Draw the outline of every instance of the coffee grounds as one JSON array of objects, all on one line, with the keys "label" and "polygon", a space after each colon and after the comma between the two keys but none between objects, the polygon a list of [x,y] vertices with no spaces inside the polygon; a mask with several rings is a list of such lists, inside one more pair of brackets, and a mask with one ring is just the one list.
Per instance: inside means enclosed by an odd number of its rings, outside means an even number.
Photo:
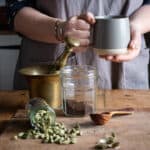
[{"label": "coffee grounds", "polygon": [[83,101],[71,100],[66,100],[65,112],[67,115],[76,116],[84,116],[91,113],[93,110],[92,106],[88,104]]}]

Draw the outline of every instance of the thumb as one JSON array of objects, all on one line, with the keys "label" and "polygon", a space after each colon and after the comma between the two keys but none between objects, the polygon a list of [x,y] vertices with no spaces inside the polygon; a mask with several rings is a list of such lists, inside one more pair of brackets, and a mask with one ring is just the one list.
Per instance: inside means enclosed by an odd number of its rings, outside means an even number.
[{"label": "thumb", "polygon": [[133,49],[138,48],[138,44],[140,44],[138,42],[140,38],[140,36],[139,32],[135,30],[131,30],[131,39],[129,44],[129,48]]}]

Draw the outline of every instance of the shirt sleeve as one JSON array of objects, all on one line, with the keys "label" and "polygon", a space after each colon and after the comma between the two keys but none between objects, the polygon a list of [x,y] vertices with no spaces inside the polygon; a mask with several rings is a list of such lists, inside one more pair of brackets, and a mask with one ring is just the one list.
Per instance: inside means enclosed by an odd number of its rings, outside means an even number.
[{"label": "shirt sleeve", "polygon": [[8,0],[6,1],[7,7],[7,12],[8,24],[11,29],[15,28],[14,27],[14,19],[19,10],[23,9],[22,8],[27,6],[34,7],[34,1],[32,0]]}]

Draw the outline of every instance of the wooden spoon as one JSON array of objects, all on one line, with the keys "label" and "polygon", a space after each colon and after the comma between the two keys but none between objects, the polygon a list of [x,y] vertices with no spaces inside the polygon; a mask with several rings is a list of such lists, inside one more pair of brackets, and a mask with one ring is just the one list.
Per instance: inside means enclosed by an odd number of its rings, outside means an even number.
[{"label": "wooden spoon", "polygon": [[90,114],[90,116],[93,122],[97,125],[103,125],[107,123],[112,117],[112,116],[117,115],[128,115],[133,114],[134,111],[132,110],[119,110],[117,111],[113,111],[100,113],[96,113]]}]

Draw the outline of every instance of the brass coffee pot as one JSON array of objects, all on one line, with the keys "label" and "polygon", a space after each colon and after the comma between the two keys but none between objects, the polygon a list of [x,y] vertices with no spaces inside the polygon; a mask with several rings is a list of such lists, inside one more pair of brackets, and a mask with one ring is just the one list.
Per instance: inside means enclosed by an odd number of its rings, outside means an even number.
[{"label": "brass coffee pot", "polygon": [[60,69],[64,66],[66,65],[68,57],[73,50],[73,47],[77,47],[81,44],[80,43],[78,40],[70,38],[66,38],[65,41],[66,45],[64,51],[57,59],[54,63],[54,64],[43,65],[39,65],[31,66],[24,68],[20,69],[19,72],[26,77],[28,83],[30,98],[36,97],[40,97],[45,99],[50,106],[54,109],[60,109],[62,105],[61,94],[60,72]]}]

